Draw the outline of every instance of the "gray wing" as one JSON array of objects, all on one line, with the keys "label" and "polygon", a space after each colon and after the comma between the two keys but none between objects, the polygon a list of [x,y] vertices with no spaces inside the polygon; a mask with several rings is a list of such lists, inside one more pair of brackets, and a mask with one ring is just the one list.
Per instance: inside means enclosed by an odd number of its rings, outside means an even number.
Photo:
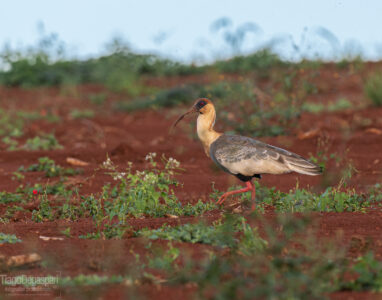
[{"label": "gray wing", "polygon": [[241,136],[229,135],[222,135],[210,146],[210,155],[216,163],[231,174],[241,174],[247,176],[252,176],[255,174],[277,174],[288,173],[293,171],[304,174],[311,175],[317,175],[321,173],[321,168],[298,155],[283,149],[269,145],[251,138]]}]

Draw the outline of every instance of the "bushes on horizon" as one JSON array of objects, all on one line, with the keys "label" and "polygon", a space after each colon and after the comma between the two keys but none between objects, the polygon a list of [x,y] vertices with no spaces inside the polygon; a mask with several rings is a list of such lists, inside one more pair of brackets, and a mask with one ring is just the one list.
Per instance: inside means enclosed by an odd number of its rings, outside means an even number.
[{"label": "bushes on horizon", "polygon": [[182,64],[178,62],[160,58],[152,55],[141,54],[137,54],[129,52],[119,52],[97,58],[82,61],[78,60],[61,60],[51,63],[45,56],[40,54],[21,57],[7,61],[8,66],[7,70],[0,71],[0,84],[7,86],[19,86],[23,87],[44,86],[53,86],[67,84],[102,83],[111,88],[121,92],[130,82],[134,82],[138,77],[145,74],[159,76],[192,74],[199,71],[197,67]]},{"label": "bushes on horizon", "polygon": [[382,106],[382,73],[377,73],[368,77],[364,87],[365,93],[369,98],[372,102],[374,106]]},{"label": "bushes on horizon", "polygon": [[245,72],[257,70],[258,71],[263,71],[276,66],[282,66],[288,64],[281,60],[277,54],[272,53],[270,49],[262,49],[251,54],[244,56],[236,56],[227,60],[218,61],[213,64],[220,72]]},{"label": "bushes on horizon", "polygon": [[52,44],[48,49],[40,46],[23,51],[7,49],[0,52],[0,66],[4,66],[0,71],[0,85],[9,86],[18,86],[28,88],[38,86],[56,86],[69,84],[74,85],[89,83],[96,83],[103,84],[115,92],[127,92],[133,96],[138,96],[142,93],[139,80],[142,75],[159,76],[167,76],[197,74],[210,70],[215,70],[219,72],[235,72],[264,71],[274,66],[285,65],[278,56],[266,48],[245,56],[236,56],[227,60],[223,60],[198,67],[191,63],[187,64],[149,54],[138,54],[131,51],[125,43],[116,41],[110,46],[106,55],[85,60],[71,59],[59,54],[59,45],[55,45],[56,41],[47,36],[47,41]]}]

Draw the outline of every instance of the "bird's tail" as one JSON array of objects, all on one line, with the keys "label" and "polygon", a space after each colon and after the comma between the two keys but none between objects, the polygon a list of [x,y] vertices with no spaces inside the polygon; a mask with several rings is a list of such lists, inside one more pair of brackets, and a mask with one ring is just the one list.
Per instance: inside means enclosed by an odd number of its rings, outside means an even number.
[{"label": "bird's tail", "polygon": [[284,156],[283,158],[285,162],[288,166],[290,170],[299,173],[312,176],[319,175],[322,173],[322,168],[319,166],[301,157],[296,155],[297,156]]}]

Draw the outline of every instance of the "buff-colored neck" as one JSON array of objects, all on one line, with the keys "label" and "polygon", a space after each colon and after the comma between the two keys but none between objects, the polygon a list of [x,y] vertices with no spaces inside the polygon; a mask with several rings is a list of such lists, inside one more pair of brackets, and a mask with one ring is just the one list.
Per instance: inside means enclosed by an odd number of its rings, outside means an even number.
[{"label": "buff-colored neck", "polygon": [[197,122],[197,130],[198,136],[202,143],[207,156],[209,156],[209,152],[210,146],[216,139],[222,135],[222,133],[220,133],[216,132],[213,128],[215,121],[216,117],[216,113],[214,108],[210,103],[208,109],[205,109],[203,113],[198,115]]}]

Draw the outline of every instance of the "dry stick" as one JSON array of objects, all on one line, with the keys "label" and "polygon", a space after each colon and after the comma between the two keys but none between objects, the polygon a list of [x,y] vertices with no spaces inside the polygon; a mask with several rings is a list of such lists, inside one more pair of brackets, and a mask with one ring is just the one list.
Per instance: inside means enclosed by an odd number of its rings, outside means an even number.
[{"label": "dry stick", "polygon": [[33,254],[15,255],[17,256],[6,257],[2,255],[0,255],[0,267],[1,269],[8,268],[14,268],[32,264],[39,262],[42,260],[41,256],[36,253],[31,253]]}]

